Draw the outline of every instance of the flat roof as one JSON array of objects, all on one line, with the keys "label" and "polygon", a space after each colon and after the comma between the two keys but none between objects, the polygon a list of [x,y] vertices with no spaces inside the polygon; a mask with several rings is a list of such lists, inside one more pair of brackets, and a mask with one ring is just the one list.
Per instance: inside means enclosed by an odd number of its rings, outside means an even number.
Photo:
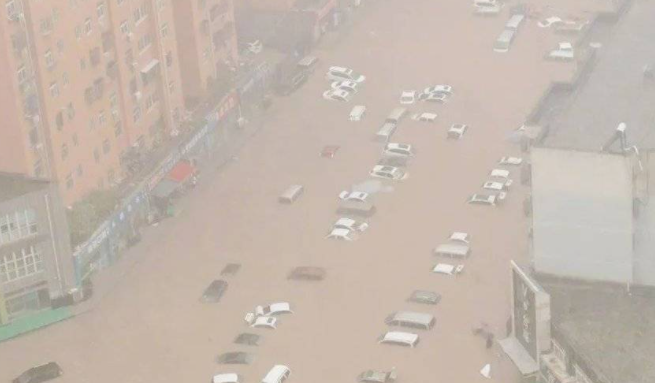
[{"label": "flat roof", "polygon": [[561,339],[574,350],[577,356],[581,358],[586,367],[599,375],[599,381],[629,383],[655,383],[655,365],[652,360],[655,353],[655,291],[651,290],[634,291],[628,294],[625,286],[594,284],[548,280],[543,278],[538,278],[543,287],[551,295],[551,314],[554,336]]},{"label": "flat roof", "polygon": [[[647,80],[644,75],[645,65],[651,65],[655,71],[655,24],[652,19],[655,14],[655,1],[633,1],[626,12],[612,28],[608,37],[597,50],[596,61],[592,66],[589,74],[573,92],[568,103],[552,120],[549,133],[542,144],[547,147],[557,147],[590,151],[598,151],[614,133],[620,122],[627,123],[627,140],[629,146],[636,145],[641,149],[655,149],[655,135],[652,128],[655,121],[655,79]],[[612,149],[618,149],[616,142]]]},{"label": "flat roof", "polygon": [[33,178],[24,175],[13,173],[0,172],[0,202],[9,200],[40,190],[47,188],[49,185],[49,180]]}]

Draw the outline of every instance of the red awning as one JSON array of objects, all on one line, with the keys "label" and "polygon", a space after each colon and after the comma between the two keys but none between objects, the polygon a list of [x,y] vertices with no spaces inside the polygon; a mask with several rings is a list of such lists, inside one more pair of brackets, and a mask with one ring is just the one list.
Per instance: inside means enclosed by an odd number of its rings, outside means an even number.
[{"label": "red awning", "polygon": [[174,166],[168,174],[167,178],[171,180],[175,181],[179,183],[182,183],[189,179],[195,172],[195,168],[187,161],[180,161]]}]

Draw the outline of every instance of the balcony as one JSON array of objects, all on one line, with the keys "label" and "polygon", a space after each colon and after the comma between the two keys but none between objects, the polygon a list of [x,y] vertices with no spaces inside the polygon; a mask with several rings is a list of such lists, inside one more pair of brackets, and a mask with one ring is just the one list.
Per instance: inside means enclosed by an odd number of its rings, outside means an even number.
[{"label": "balcony", "polygon": [[561,383],[580,383],[577,378],[569,375],[565,363],[553,353],[541,355],[541,374],[547,379],[546,382]]}]

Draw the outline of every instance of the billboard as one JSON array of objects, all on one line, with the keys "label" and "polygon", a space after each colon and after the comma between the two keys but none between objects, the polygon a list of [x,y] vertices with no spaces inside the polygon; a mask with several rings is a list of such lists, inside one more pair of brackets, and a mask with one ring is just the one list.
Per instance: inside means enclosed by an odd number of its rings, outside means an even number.
[{"label": "billboard", "polygon": [[538,362],[542,353],[550,349],[550,296],[539,286],[537,282],[524,272],[513,260],[511,264],[512,286],[512,327],[513,335],[520,344],[536,363]]}]

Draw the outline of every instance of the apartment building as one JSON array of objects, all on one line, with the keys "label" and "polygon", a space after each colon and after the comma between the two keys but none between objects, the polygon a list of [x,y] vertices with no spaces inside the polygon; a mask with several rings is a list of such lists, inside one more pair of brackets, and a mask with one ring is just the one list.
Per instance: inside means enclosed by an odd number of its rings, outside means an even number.
[{"label": "apartment building", "polygon": [[0,11],[0,76],[5,80],[0,91],[0,102],[5,120],[0,135],[0,169],[56,180],[65,203],[71,204],[92,190],[111,186],[119,182],[124,175],[120,158],[129,148],[148,149],[174,127],[176,119],[183,114],[176,41],[172,35],[173,10],[169,0],[33,0],[5,0],[5,6]]},{"label": "apartment building", "polygon": [[199,100],[205,97],[215,83],[230,76],[231,72],[236,70],[238,63],[238,50],[234,16],[234,5],[233,0],[191,0],[189,1],[173,1],[175,12],[175,31],[179,49],[179,55],[182,77],[182,87],[187,106],[191,106]]}]

